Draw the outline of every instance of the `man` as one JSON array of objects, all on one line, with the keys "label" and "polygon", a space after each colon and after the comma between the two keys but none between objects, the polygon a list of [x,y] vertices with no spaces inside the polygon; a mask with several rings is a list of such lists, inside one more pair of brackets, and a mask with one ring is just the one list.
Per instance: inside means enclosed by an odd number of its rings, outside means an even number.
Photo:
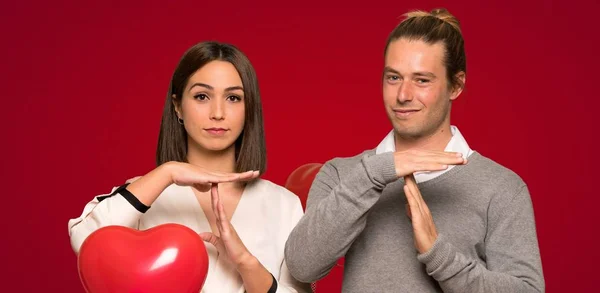
[{"label": "man", "polygon": [[527,186],[518,175],[471,149],[457,128],[450,123],[451,104],[460,94],[464,86],[466,74],[466,60],[459,22],[443,8],[430,13],[418,11],[407,14],[407,18],[392,31],[385,49],[385,65],[382,84],[385,108],[394,129],[374,150],[368,150],[355,157],[334,159],[323,165],[310,189],[305,215],[290,235],[285,250],[287,265],[292,275],[300,281],[313,282],[325,276],[340,257],[345,256],[343,292],[543,292],[545,288],[531,200]]}]

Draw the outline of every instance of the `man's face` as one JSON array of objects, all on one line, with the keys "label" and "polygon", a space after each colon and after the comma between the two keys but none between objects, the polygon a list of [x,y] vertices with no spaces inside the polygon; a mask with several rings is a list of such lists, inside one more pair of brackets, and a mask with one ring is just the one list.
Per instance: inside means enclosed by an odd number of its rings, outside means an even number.
[{"label": "man's face", "polygon": [[449,127],[449,121],[451,101],[458,97],[460,90],[452,91],[449,85],[444,64],[445,49],[443,43],[428,44],[420,40],[408,40],[403,37],[390,43],[385,56],[385,66],[383,78],[383,95],[386,112],[396,132],[400,137],[414,139],[431,135],[443,127]]}]

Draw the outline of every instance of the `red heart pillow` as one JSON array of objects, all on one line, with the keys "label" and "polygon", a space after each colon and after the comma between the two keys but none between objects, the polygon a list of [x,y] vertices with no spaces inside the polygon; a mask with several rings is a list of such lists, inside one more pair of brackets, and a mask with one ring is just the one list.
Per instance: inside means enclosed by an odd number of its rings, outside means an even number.
[{"label": "red heart pillow", "polygon": [[109,226],[101,228],[89,235],[82,245],[78,258],[78,266],[80,278],[86,291],[90,293],[127,292],[136,293],[165,292],[198,293],[204,284],[208,270],[208,255],[204,243],[197,233],[187,227],[177,224],[163,224],[147,230],[141,231],[121,226]]}]

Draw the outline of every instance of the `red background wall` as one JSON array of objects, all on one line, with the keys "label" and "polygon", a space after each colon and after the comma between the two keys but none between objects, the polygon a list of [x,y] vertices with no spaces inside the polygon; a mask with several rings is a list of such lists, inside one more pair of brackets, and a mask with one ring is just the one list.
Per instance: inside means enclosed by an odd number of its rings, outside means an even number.
[{"label": "red background wall", "polygon": [[384,113],[380,85],[383,47],[387,36],[407,9],[446,7],[462,21],[468,59],[467,89],[453,107],[453,124],[458,125],[473,148],[518,172],[528,182],[532,195],[548,292],[591,292],[599,258],[597,227],[598,188],[593,186],[598,174],[597,112],[598,100],[598,3],[594,1],[457,1],[452,3],[435,1],[404,2],[398,1],[343,2],[313,1],[259,3],[208,1],[193,1],[165,4],[160,1],[36,1],[6,1],[0,5],[0,86],[2,97],[2,190],[1,203],[3,287],[5,292],[34,292],[41,291],[82,292],[67,232],[67,220],[77,216],[92,197],[152,169],[160,118],[170,76],[183,51],[198,41],[213,39],[234,43],[248,55],[258,71],[264,105],[269,164],[265,177],[281,185],[295,168],[307,162],[323,162],[335,156],[350,156],[376,145],[391,128]]}]

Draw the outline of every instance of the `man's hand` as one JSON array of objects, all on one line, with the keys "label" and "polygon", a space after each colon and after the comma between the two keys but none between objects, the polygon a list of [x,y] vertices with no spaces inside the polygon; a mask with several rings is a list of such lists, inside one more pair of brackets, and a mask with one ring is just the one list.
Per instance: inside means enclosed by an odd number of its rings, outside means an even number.
[{"label": "man's hand", "polygon": [[399,178],[421,171],[439,171],[447,169],[449,165],[459,165],[466,164],[467,160],[463,158],[461,153],[455,152],[432,151],[416,150],[407,150],[409,151],[398,152],[394,153],[394,157],[396,173]]},{"label": "man's hand", "polygon": [[408,207],[407,211],[408,215],[411,220],[413,228],[415,246],[420,254],[427,252],[433,245],[437,238],[437,232],[431,213],[423,199],[417,185],[413,175],[412,174],[404,177],[405,181],[404,191],[408,202]]}]

